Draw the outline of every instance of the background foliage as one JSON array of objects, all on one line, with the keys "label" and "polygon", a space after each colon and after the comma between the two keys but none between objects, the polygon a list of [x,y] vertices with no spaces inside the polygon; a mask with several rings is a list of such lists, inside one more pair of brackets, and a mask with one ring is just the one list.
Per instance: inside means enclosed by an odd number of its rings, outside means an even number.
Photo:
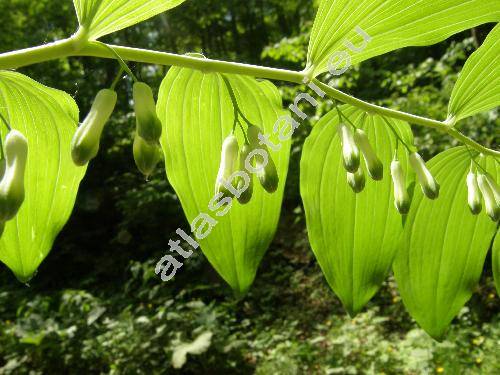
[{"label": "background foliage", "polygon": [[[298,374],[303,373],[470,373],[499,374],[498,359],[500,310],[491,275],[491,262],[488,258],[479,288],[454,323],[444,342],[437,344],[417,328],[403,308],[391,277],[361,315],[351,320],[328,287],[307,243],[303,210],[299,196],[298,165],[304,139],[311,129],[307,124],[293,140],[290,168],[278,233],[258,271],[258,276],[247,298],[237,302],[200,252],[191,258],[174,281],[164,285],[153,273],[154,265],[167,248],[167,242],[177,227],[188,227],[177,199],[160,168],[148,182],[135,170],[131,153],[134,122],[130,107],[131,81],[123,80],[119,87],[119,106],[105,132],[101,152],[84,179],[72,218],[56,241],[52,251],[29,286],[20,285],[5,265],[0,268],[0,373],[62,373],[68,369],[78,373],[177,373],[171,366],[171,354],[183,343],[190,342],[206,331],[213,334],[208,351],[198,356],[189,356],[182,373]],[[210,57],[302,70],[314,11],[309,0],[209,0],[201,2],[189,1],[166,14],[106,37],[104,41],[176,52],[202,52]],[[362,63],[335,81],[340,87],[361,98],[410,112],[443,119],[458,71],[492,27],[487,24],[430,47],[404,49]],[[9,51],[64,37],[77,29],[71,1],[0,0],[0,51]],[[20,70],[44,84],[71,93],[85,114],[96,91],[111,82],[117,70],[116,62],[81,58],[46,63]],[[500,142],[498,112],[492,111],[465,120],[460,126],[464,132],[485,145],[498,149]],[[450,144],[449,137],[415,127],[416,143],[427,159]],[[137,75],[157,89],[168,68],[137,65]],[[297,87],[279,85],[286,104],[292,99]],[[325,101],[310,118],[314,122],[332,106]]]}]

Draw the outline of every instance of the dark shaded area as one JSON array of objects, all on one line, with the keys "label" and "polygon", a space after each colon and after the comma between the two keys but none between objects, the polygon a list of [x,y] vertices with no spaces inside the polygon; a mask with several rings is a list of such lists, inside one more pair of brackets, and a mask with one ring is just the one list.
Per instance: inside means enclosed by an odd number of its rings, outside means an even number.
[{"label": "dark shaded area", "polygon": [[[29,286],[21,285],[4,265],[0,266],[0,374],[48,373],[185,374],[268,374],[337,373],[367,373],[372,365],[375,373],[423,373],[444,370],[448,373],[500,373],[497,362],[500,309],[487,260],[481,286],[448,334],[448,346],[435,343],[418,329],[403,308],[391,277],[360,316],[350,320],[324,280],[308,244],[299,191],[299,162],[302,142],[309,131],[309,123],[302,127],[294,142],[281,222],[275,239],[261,265],[255,283],[246,299],[237,301],[200,252],[190,259],[174,282],[162,283],[153,273],[155,262],[162,256],[175,229],[187,226],[180,205],[161,168],[147,182],[136,170],[131,153],[134,122],[130,107],[131,82],[127,79],[119,83],[119,105],[105,131],[99,156],[93,161],[82,184],[73,215]],[[314,11],[310,1],[301,0],[189,1],[168,13],[104,39],[113,43],[181,53],[202,52],[208,57],[302,70]],[[466,59],[492,28],[489,24],[430,47],[404,49],[365,62],[340,78],[341,88],[361,98],[442,120],[456,76]],[[64,37],[76,31],[76,19],[71,1],[0,0],[0,52],[17,49]],[[118,70],[116,62],[86,58],[73,58],[25,68],[20,71],[47,85],[70,92],[85,115],[97,90],[111,83]],[[462,130],[487,146],[499,145],[497,113],[475,116],[461,124]],[[213,332],[212,344],[206,353],[189,357],[181,371],[171,368],[171,352],[182,342],[189,342],[205,331]],[[449,137],[415,127],[416,141],[427,159],[451,144]],[[132,64],[135,72],[156,90],[168,68]],[[291,101],[297,88],[285,83],[280,86],[285,104]],[[322,103],[317,114],[328,111],[330,103]]]}]

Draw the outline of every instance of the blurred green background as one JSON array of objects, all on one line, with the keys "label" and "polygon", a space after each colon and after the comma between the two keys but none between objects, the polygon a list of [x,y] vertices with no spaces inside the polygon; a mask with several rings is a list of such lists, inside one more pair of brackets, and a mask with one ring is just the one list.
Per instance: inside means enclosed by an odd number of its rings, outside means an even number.
[{"label": "blurred green background", "polygon": [[[444,342],[438,344],[419,329],[405,311],[391,276],[363,313],[351,320],[327,285],[309,247],[298,187],[301,146],[311,127],[308,122],[294,139],[290,169],[279,230],[261,265],[254,285],[245,299],[237,301],[200,252],[190,258],[174,280],[163,284],[154,273],[154,264],[162,256],[176,227],[188,228],[180,205],[161,168],[146,182],[136,169],[132,157],[132,136],[135,124],[131,108],[131,80],[125,79],[119,83],[119,105],[105,131],[98,158],[93,161],[81,187],[73,215],[29,286],[20,284],[5,266],[0,265],[0,374],[177,374],[500,374],[500,304],[493,285],[489,257],[476,293],[454,322]],[[134,27],[105,38],[107,42],[181,53],[203,52],[207,57],[301,70],[306,58],[308,37],[315,12],[314,2],[303,0],[189,0],[180,7]],[[469,55],[482,43],[492,24],[458,34],[444,42],[426,48],[408,48],[364,62],[334,81],[339,88],[366,100],[441,120],[446,116],[447,102],[457,75]],[[0,52],[18,49],[65,37],[74,32],[77,25],[71,0],[0,0]],[[118,68],[116,62],[89,58],[72,58],[20,69],[24,73],[49,86],[68,91],[76,100],[85,115],[97,90],[112,82]],[[485,145],[496,148],[500,145],[498,110],[468,119],[459,125],[464,132]],[[415,128],[416,141],[426,159],[454,144],[449,137],[427,129]],[[207,331],[212,334],[208,349],[200,355],[189,355],[180,370],[172,367],[172,354]],[[168,67],[131,64],[137,75],[157,89]],[[286,106],[301,87],[278,82]],[[313,113],[307,108],[313,123],[332,106],[326,101]]]}]

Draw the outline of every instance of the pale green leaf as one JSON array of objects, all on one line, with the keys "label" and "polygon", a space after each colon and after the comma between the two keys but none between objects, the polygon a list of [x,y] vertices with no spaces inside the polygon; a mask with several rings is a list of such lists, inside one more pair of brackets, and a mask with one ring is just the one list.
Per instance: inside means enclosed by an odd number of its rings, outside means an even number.
[{"label": "pale green leaf", "polygon": [[[322,0],[314,23],[309,46],[307,70],[311,75],[316,76],[328,70],[328,63],[333,53],[346,51],[350,54],[352,63],[355,64],[373,57],[407,46],[420,46],[433,44],[445,39],[453,34],[486,22],[496,22],[500,20],[500,2],[496,0],[398,0]],[[363,37],[355,30],[358,25],[372,38],[361,52],[353,52],[345,46],[346,41],[350,41],[355,47],[359,48],[363,46]]]},{"label": "pale green leaf", "polygon": [[490,33],[480,48],[471,55],[465,64],[454,87],[449,105],[448,114],[449,121],[456,121],[483,111],[487,111],[500,105],[500,24],[498,24]]},{"label": "pale green leaf", "polygon": [[[380,181],[374,181],[369,178],[363,161],[361,164],[366,176],[366,186],[361,193],[355,194],[347,183],[345,170],[342,161],[340,141],[337,130],[339,120],[336,111],[329,112],[316,124],[304,145],[301,162],[301,194],[305,209],[308,233],[312,249],[329,284],[351,315],[356,314],[377,291],[390,269],[395,254],[398,249],[398,239],[402,233],[404,219],[395,208],[390,171],[390,166],[396,147],[396,136],[380,116],[371,116],[351,107],[343,106],[343,111],[356,126],[365,130],[373,147],[384,166],[384,178]],[[412,144],[412,136],[410,126],[402,121],[388,120],[400,137],[408,144]],[[399,159],[408,172],[407,154],[400,142],[399,147]],[[414,175],[407,172],[407,182],[410,186]]]},{"label": "pale green leaf", "polygon": [[[266,193],[255,178],[253,196],[249,204],[241,205],[234,199],[230,213],[220,218],[207,207],[214,194],[223,140],[230,134],[233,126],[234,112],[228,91],[220,74],[206,74],[191,69],[171,68],[161,85],[157,107],[158,114],[164,126],[161,142],[164,152],[168,179],[178,195],[186,216],[190,223],[202,212],[219,221],[209,235],[199,242],[204,253],[210,262],[229,285],[237,292],[244,293],[252,283],[258,266],[274,235],[279,217],[288,166],[290,141],[283,143],[280,151],[270,153],[278,169],[280,181],[278,190],[273,194]],[[241,109],[246,117],[254,124],[259,126],[268,134],[272,134],[274,124],[283,111],[280,96],[275,86],[267,81],[257,81],[248,77],[226,75],[233,87]],[[243,143],[241,130],[237,127],[236,132],[241,147]]]},{"label": "pale green leaf", "polygon": [[495,284],[497,291],[497,293],[500,297],[500,236],[498,231],[492,248],[492,267],[494,278]]},{"label": "pale green leaf", "polygon": [[[78,123],[78,109],[74,101],[68,94],[42,85],[19,73],[4,71],[0,73],[0,111],[13,127],[25,135],[28,141],[28,158],[25,180],[26,194],[25,201],[16,217],[12,220],[7,222],[5,230],[0,240],[0,260],[6,264],[21,281],[28,281],[50,251],[55,238],[67,221],[73,208],[79,184],[85,173],[85,168],[78,168],[72,163],[70,151],[70,142]],[[2,125],[2,139],[5,139],[6,131]]]},{"label": "pale green leaf", "polygon": [[[456,147],[443,152],[427,163],[429,168],[441,186],[440,197],[433,201],[424,197],[420,189],[415,189],[415,194],[402,241],[400,250],[397,254],[393,267],[399,290],[405,305],[411,315],[428,334],[437,339],[441,339],[450,323],[470,297],[478,282],[488,250],[496,230],[497,225],[483,212],[476,216],[471,213],[467,204],[466,176],[469,171],[471,161],[469,152],[463,147]],[[498,180],[500,170],[496,167],[494,159],[488,158],[487,169],[493,177]]]},{"label": "pale green leaf", "polygon": [[154,16],[177,6],[186,0],[73,0],[79,23],[87,34],[89,39],[94,40],[111,33],[125,28],[141,22]]}]

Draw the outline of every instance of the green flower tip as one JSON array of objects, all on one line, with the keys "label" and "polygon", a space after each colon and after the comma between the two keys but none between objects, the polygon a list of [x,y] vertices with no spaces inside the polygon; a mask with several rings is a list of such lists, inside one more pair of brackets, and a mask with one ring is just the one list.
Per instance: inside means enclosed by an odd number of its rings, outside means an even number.
[{"label": "green flower tip", "polygon": [[425,196],[430,199],[434,199],[438,198],[439,194],[440,186],[434,178],[425,163],[421,156],[417,152],[413,152],[415,153],[410,154],[409,160],[413,170],[416,174],[418,181]]},{"label": "green flower tip", "polygon": [[496,223],[500,218],[500,195],[498,189],[498,185],[492,180],[491,176],[479,173],[477,178],[478,182],[479,189],[483,195],[485,210],[488,216]]},{"label": "green flower tip", "polygon": [[366,181],[362,168],[358,168],[358,170],[354,173],[347,172],[347,179],[348,183],[352,190],[356,193],[360,193],[364,189]]},{"label": "green flower tip", "polygon": [[267,163],[262,167],[262,155],[255,158],[259,158],[259,162],[255,163],[254,167],[258,169],[257,176],[262,187],[269,193],[274,193],[278,189],[279,183],[279,177],[276,166],[272,158],[268,148],[265,144],[260,144],[259,135],[262,131],[259,127],[249,124],[247,134],[252,151],[260,149],[263,154],[267,155]]},{"label": "green flower tip", "polygon": [[393,182],[394,192],[394,203],[396,208],[400,214],[408,214],[410,207],[410,199],[406,187],[406,179],[405,174],[400,161],[398,160],[393,160],[391,163],[391,174]]},{"label": "green flower tip", "polygon": [[[249,173],[250,181],[248,186],[237,199],[240,204],[247,204],[251,200],[253,193],[253,174]],[[252,150],[252,147],[248,144],[242,145],[239,155],[239,171],[245,171],[245,163],[246,159]],[[241,190],[245,184],[245,182],[240,176],[236,183],[238,190]]]},{"label": "green flower tip", "polygon": [[141,137],[136,134],[134,138],[133,147],[133,154],[135,163],[138,169],[146,178],[150,176],[154,171],[157,165],[161,158],[161,153],[159,147],[155,144],[151,144],[147,142]]},{"label": "green flower tip", "polygon": [[359,149],[360,149],[365,161],[365,163],[368,173],[373,180],[383,180],[383,165],[373,149],[365,132],[361,129],[357,129],[354,134],[354,140]]}]

